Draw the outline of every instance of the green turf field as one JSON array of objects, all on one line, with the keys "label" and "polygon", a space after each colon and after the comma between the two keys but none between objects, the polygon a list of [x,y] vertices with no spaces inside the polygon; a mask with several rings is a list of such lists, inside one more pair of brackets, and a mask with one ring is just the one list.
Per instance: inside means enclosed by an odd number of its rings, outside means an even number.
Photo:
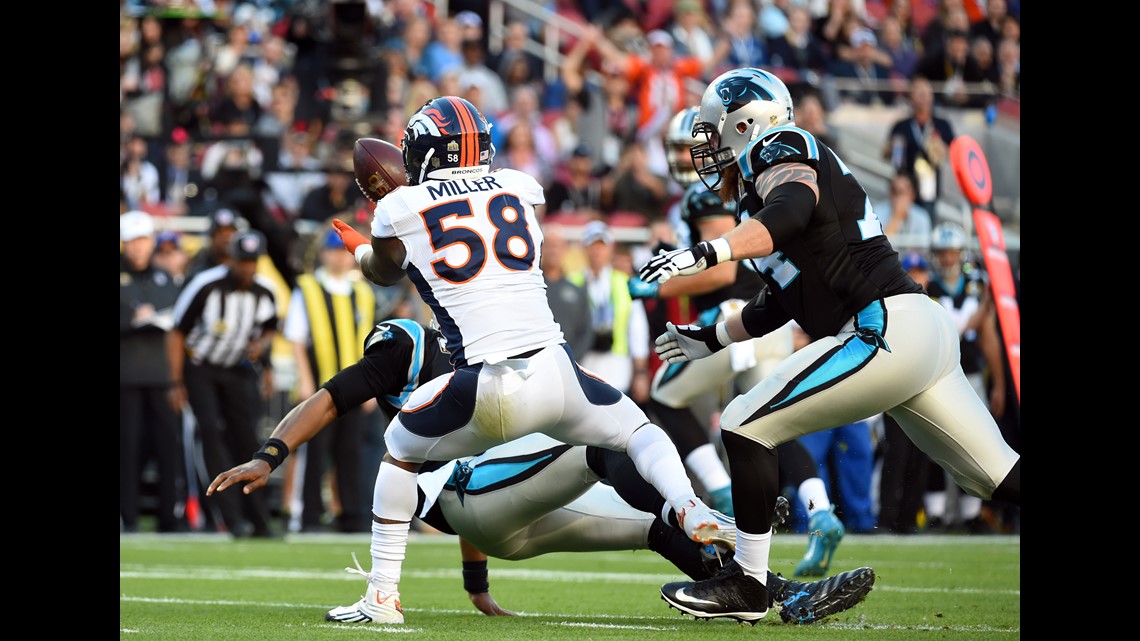
[{"label": "green turf field", "polygon": [[[973,640],[1020,638],[1020,536],[848,536],[838,550],[832,573],[870,564],[879,576],[867,600],[854,609],[811,626],[784,625],[774,611],[754,627],[727,620],[699,621],[668,608],[657,592],[662,583],[685,578],[665,561],[650,551],[558,554],[521,561],[490,560],[490,590],[500,605],[522,615],[514,618],[486,618],[472,607],[462,587],[458,545],[454,536],[412,535],[400,588],[407,623],[402,626],[331,624],[322,619],[327,608],[355,602],[366,588],[363,578],[343,571],[355,551],[365,571],[370,567],[367,535],[292,536],[284,540],[233,540],[223,536],[120,535],[120,640],[317,641],[394,637],[420,640],[501,641],[620,639],[684,640],[762,639]],[[803,535],[778,534],[772,555],[775,570],[789,576],[807,541]]]}]

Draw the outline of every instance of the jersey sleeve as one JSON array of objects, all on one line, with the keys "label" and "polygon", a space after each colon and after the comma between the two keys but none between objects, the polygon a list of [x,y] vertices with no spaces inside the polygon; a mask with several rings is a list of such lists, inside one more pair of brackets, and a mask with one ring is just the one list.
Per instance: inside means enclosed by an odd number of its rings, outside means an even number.
[{"label": "jersey sleeve", "polygon": [[819,146],[814,136],[807,131],[794,127],[777,127],[751,141],[737,160],[743,179],[750,182],[771,166],[788,162],[804,163],[818,170],[819,162]]}]

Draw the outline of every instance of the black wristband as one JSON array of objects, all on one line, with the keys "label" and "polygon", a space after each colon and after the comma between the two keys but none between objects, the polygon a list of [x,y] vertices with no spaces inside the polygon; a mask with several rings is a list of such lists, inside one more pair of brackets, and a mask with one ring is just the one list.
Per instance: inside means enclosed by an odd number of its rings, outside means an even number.
[{"label": "black wristband", "polygon": [[270,466],[272,472],[287,458],[290,452],[288,446],[281,439],[269,438],[258,451],[253,454],[253,458],[266,461]]},{"label": "black wristband", "polygon": [[709,241],[701,241],[693,248],[700,253],[699,258],[703,258],[706,262],[707,268],[710,268],[714,266],[718,263],[718,258],[716,250]]},{"label": "black wristband", "polygon": [[462,561],[463,568],[462,573],[464,585],[464,589],[469,593],[474,594],[485,593],[489,592],[488,572],[486,559],[481,561]]}]

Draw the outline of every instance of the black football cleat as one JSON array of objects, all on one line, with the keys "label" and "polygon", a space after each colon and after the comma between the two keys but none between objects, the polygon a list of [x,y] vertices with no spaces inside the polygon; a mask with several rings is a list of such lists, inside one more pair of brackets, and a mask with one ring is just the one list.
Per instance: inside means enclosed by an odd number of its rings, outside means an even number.
[{"label": "black football cleat", "polygon": [[870,567],[862,567],[813,582],[804,582],[786,579],[778,575],[768,574],[768,587],[771,598],[769,606],[776,608],[783,622],[794,624],[809,624],[817,622],[829,616],[848,610],[864,600],[872,588],[877,576]]},{"label": "black football cleat", "polygon": [[718,573],[709,579],[695,582],[675,582],[664,585],[661,589],[662,598],[672,607],[701,619],[726,617],[754,625],[767,614],[769,607],[769,593],[767,587],[754,578],[745,574],[735,562],[731,562]]}]

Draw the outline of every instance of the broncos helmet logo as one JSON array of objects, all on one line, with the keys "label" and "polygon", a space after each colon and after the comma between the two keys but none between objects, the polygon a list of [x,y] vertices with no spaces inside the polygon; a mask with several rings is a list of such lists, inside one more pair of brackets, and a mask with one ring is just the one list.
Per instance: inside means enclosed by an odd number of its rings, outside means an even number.
[{"label": "broncos helmet logo", "polygon": [[728,112],[731,112],[756,100],[776,101],[776,97],[766,89],[755,82],[749,77],[736,75],[725,79],[718,84],[716,88],[717,94]]},{"label": "broncos helmet logo", "polygon": [[440,134],[446,135],[450,133],[446,128],[452,123],[453,119],[445,116],[437,109],[432,109],[424,109],[423,114],[429,117],[435,124],[438,127]]},{"label": "broncos helmet logo", "polygon": [[775,141],[761,148],[758,156],[766,163],[770,165],[780,158],[794,155],[802,153],[795,148],[782,142]]}]

